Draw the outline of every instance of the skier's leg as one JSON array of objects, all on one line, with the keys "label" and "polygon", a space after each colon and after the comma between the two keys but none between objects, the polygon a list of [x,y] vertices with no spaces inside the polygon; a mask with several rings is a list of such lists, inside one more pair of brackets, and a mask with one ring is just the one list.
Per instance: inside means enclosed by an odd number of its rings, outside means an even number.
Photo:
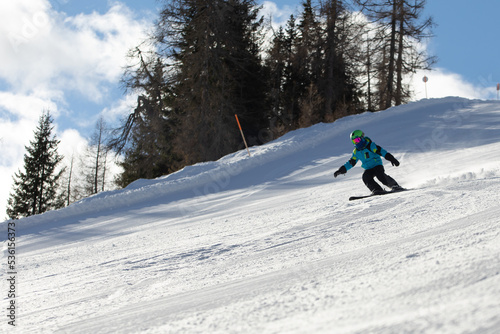
[{"label": "skier's leg", "polygon": [[380,182],[388,187],[392,189],[399,188],[400,188],[399,184],[391,177],[385,173],[385,170],[383,166],[375,166],[377,167],[373,168],[375,171],[375,175]]},{"label": "skier's leg", "polygon": [[365,170],[365,171],[362,178],[364,183],[372,193],[377,194],[375,193],[380,193],[384,191],[380,185],[374,180],[374,178],[376,174],[376,168],[372,168],[372,169]]}]

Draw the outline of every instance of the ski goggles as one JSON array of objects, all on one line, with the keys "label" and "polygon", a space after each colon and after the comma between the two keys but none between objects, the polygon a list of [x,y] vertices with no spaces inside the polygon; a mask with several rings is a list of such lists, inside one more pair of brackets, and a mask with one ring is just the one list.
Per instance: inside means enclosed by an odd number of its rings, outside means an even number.
[{"label": "ski goggles", "polygon": [[362,137],[358,137],[353,139],[352,140],[354,144],[359,144],[363,139]]}]

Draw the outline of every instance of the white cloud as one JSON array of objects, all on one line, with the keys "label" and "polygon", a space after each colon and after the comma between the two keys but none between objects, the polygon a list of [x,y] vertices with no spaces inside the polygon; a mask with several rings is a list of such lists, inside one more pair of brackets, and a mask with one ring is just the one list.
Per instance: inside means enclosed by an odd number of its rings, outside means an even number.
[{"label": "white cloud", "polygon": [[277,6],[276,3],[269,1],[263,1],[261,10],[259,14],[263,16],[267,19],[272,19],[272,25],[275,30],[280,26],[284,26],[289,19],[291,15],[297,16],[297,12],[296,8],[293,8],[287,5],[280,7]]},{"label": "white cloud", "polygon": [[[478,84],[474,84],[467,81],[459,74],[453,73],[441,68],[437,68],[432,71],[419,71],[412,78],[411,83],[414,93],[414,99],[417,100],[426,98],[426,85],[427,87],[427,98],[437,98],[451,96],[458,96],[473,99],[490,99],[495,96],[496,88],[493,83],[487,83],[483,80]],[[428,79],[426,84],[422,81],[425,75]]]},{"label": "white cloud", "polygon": [[[65,129],[57,130],[57,119],[61,112],[71,112],[70,95],[76,95],[85,100],[99,104],[105,99],[108,91],[116,88],[126,62],[126,52],[146,38],[146,30],[150,28],[152,23],[136,18],[134,13],[118,2],[113,3],[106,13],[81,14],[76,16],[69,16],[52,8],[48,0],[19,0],[15,1],[1,1],[0,6],[0,100],[0,153],[2,157],[0,165],[0,218],[11,190],[12,177],[23,164],[24,147],[31,140],[40,115],[43,110],[49,110],[55,119],[57,134],[61,140],[60,153],[66,155],[71,154],[73,149],[85,143],[85,139],[75,129]],[[112,106],[104,109],[103,114],[110,113],[115,117],[124,111],[130,98],[126,98]]]},{"label": "white cloud", "polygon": [[88,143],[87,139],[83,137],[77,130],[69,129],[62,132],[62,134],[57,138],[61,141],[58,147],[58,153],[64,156],[68,163],[71,159],[71,157],[80,154],[84,149]]},{"label": "white cloud", "polygon": [[106,108],[101,112],[105,120],[110,123],[116,123],[117,121],[121,121],[124,116],[128,116],[134,109],[137,105],[137,95],[131,94],[127,94],[121,99],[112,104],[110,107]]},{"label": "white cloud", "polygon": [[135,20],[132,12],[122,4],[116,3],[104,14],[93,13],[87,15],[81,14],[74,17],[68,17],[51,9],[45,0],[29,0],[31,7],[23,6],[28,0],[14,2],[17,6],[9,5],[11,19],[0,24],[1,43],[0,56],[3,60],[0,66],[0,77],[18,91],[27,92],[40,89],[47,90],[73,90],[96,102],[100,101],[103,96],[101,92],[105,85],[118,80],[125,64],[125,55],[130,48],[140,43],[145,37],[145,30],[147,23]]},{"label": "white cloud", "polygon": [[[50,110],[52,114],[57,116],[58,110],[56,102],[60,99],[60,96],[49,96],[44,93],[48,92],[34,92],[30,94],[18,94],[11,92],[4,92],[0,91],[0,115],[6,115],[4,116],[0,116],[0,124],[3,120],[16,119],[28,119],[34,122],[38,120],[39,116],[43,110]],[[5,117],[10,114],[12,117]]]}]

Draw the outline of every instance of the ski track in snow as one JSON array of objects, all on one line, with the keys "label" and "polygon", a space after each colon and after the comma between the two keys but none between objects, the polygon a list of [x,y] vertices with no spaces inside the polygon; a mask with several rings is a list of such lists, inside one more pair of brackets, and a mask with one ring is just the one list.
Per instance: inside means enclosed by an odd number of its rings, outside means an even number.
[{"label": "ski track in snow", "polygon": [[[13,330],[4,318],[0,331],[27,333],[447,333],[500,333],[500,138],[500,103],[452,98],[425,100],[380,112],[351,116],[330,124],[322,124],[295,131],[264,146],[251,148],[251,159],[244,150],[215,161],[191,166],[177,173],[154,180],[140,180],[121,191],[102,193],[64,209],[17,221],[18,240],[18,326]],[[359,128],[402,161],[398,169],[385,162],[386,172],[412,191],[349,202],[347,197],[366,193],[358,166],[335,180],[332,173],[351,156],[350,131]],[[7,292],[6,281],[2,280],[1,292]],[[2,263],[6,263],[6,244],[5,240]]]}]

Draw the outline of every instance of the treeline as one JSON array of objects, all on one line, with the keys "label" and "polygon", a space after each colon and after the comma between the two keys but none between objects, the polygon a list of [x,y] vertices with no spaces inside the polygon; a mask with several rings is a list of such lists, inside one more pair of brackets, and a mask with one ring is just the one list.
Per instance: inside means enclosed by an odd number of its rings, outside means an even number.
[{"label": "treeline", "polygon": [[406,79],[419,69],[429,69],[434,59],[427,56],[420,44],[430,33],[433,23],[430,18],[421,18],[426,0],[306,0],[302,2],[300,12],[290,17],[285,25],[273,30],[270,18],[259,17],[260,8],[254,0],[165,0],[151,37],[129,52],[130,65],[124,71],[123,84],[127,92],[137,94],[136,108],[110,136],[102,121],[98,122],[86,153],[76,161],[79,166],[77,175],[72,171],[76,158],[71,158],[71,165],[56,169],[62,159],[55,150],[58,141],[51,133],[51,117],[47,112],[41,117],[39,126],[25,156],[25,172],[19,171],[14,177],[14,192],[9,200],[8,215],[13,219],[60,207],[103,190],[110,174],[106,169],[111,152],[120,155],[122,171],[115,179],[116,186],[123,187],[137,179],[159,177],[194,163],[214,160],[244,147],[234,115],[239,115],[249,145],[263,144],[292,130],[366,111],[376,111],[407,102],[412,95]]},{"label": "treeline", "polygon": [[429,36],[432,20],[421,18],[425,0],[407,0],[303,1],[300,13],[291,16],[285,26],[272,31],[268,19],[258,16],[259,8],[254,0],[171,0],[165,1],[151,38],[130,52],[129,57],[133,64],[125,71],[123,82],[127,90],[138,93],[137,106],[116,134],[110,146],[124,155],[123,170],[117,181],[122,187],[139,178],[154,178],[177,170],[189,164],[216,159],[242,148],[242,141],[235,123],[235,113],[240,118],[250,145],[261,144],[278,137],[289,131],[321,122],[331,122],[341,117],[369,110],[374,111],[405,103],[412,94],[405,79],[417,70],[429,68],[433,60],[421,50],[419,42]]}]

